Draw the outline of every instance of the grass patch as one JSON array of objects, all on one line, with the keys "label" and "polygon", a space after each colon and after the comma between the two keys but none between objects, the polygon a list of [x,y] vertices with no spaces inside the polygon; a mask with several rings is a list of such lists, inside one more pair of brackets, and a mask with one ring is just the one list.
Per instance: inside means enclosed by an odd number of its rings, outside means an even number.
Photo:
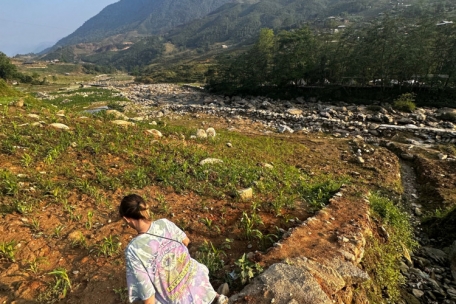
[{"label": "grass patch", "polygon": [[120,96],[117,92],[108,89],[90,88],[77,89],[77,90],[57,92],[50,94],[54,99],[50,100],[49,103],[61,108],[70,109],[77,111],[81,110],[85,107],[89,106],[95,103],[101,103],[114,105],[120,101],[127,101],[126,97]]},{"label": "grass patch", "polygon": [[405,112],[412,112],[416,109],[416,104],[414,103],[415,99],[415,94],[411,93],[407,93],[400,95],[395,101],[394,99],[393,107],[394,109]]},{"label": "grass patch", "polygon": [[412,250],[418,245],[413,238],[413,230],[408,217],[407,213],[401,210],[389,199],[378,194],[372,194],[369,198],[372,214],[372,216],[378,219],[388,233],[389,237],[384,240],[374,236],[369,238],[364,258],[362,262],[363,266],[370,276],[371,280],[365,284],[369,300],[373,303],[386,303],[386,298],[388,303],[395,303],[400,297],[400,285],[404,283],[405,279],[400,272],[398,264],[404,253],[405,250]]}]

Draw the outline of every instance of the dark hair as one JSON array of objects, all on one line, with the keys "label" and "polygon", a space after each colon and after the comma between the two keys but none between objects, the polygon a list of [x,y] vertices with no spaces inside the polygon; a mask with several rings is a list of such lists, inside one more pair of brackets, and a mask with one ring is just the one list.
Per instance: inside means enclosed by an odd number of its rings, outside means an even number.
[{"label": "dark hair", "polygon": [[142,197],[136,194],[131,194],[124,197],[121,202],[119,208],[119,213],[121,217],[125,217],[135,219],[139,219],[150,220],[149,206]]}]

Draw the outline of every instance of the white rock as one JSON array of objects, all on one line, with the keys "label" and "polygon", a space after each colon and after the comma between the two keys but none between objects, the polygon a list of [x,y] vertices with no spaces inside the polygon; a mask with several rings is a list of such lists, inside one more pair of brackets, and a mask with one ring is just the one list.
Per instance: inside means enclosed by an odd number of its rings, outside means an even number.
[{"label": "white rock", "polygon": [[444,160],[448,158],[448,155],[441,153],[439,153],[438,156],[440,160]]},{"label": "white rock", "polygon": [[156,138],[161,138],[163,136],[161,132],[155,129],[149,129],[151,130],[146,130],[146,133],[153,135]]},{"label": "white rock", "polygon": [[300,115],[304,112],[301,110],[296,108],[292,108],[290,110],[289,108],[286,112],[289,114],[294,115]]},{"label": "white rock", "polygon": [[213,158],[207,158],[205,159],[201,161],[200,161],[199,165],[214,164],[224,163],[223,162],[223,161],[219,159]]},{"label": "white rock", "polygon": [[122,126],[135,126],[135,123],[123,120],[113,120],[115,121],[110,121],[114,124]]},{"label": "white rock", "polygon": [[214,128],[210,127],[212,128],[209,128],[205,131],[208,138],[209,137],[214,137],[216,136],[216,132]]},{"label": "white rock", "polygon": [[36,114],[30,114],[32,113],[28,114],[27,113],[27,117],[34,118],[35,119],[39,119],[40,117],[40,116]]},{"label": "white rock", "polygon": [[252,188],[248,188],[246,189],[238,190],[238,194],[241,200],[244,201],[248,201],[252,199],[253,197],[253,190]]},{"label": "white rock", "polygon": [[50,126],[57,129],[68,130],[70,129],[67,125],[59,123],[54,123],[50,124]]},{"label": "white rock", "polygon": [[107,109],[106,114],[114,116],[116,118],[124,120],[128,120],[130,118],[124,114],[116,110],[108,110]]},{"label": "white rock", "polygon": [[294,130],[289,127],[285,125],[279,125],[277,129],[279,133],[294,133]]},{"label": "white rock", "polygon": [[208,137],[208,136],[205,130],[201,129],[198,129],[196,135],[196,137],[200,139],[204,139]]}]

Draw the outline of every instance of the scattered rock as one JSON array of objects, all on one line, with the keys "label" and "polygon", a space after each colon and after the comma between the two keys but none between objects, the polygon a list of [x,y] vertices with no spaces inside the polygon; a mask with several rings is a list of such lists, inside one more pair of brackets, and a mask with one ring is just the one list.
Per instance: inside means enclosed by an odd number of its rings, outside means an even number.
[{"label": "scattered rock", "polygon": [[28,114],[27,113],[27,117],[33,118],[36,119],[40,119],[40,116],[36,114],[30,114],[32,113]]},{"label": "scattered rock", "polygon": [[116,110],[106,110],[106,114],[109,115],[111,115],[120,120],[128,120],[129,118],[129,117],[122,113]]},{"label": "scattered rock", "polygon": [[51,126],[53,128],[58,129],[67,130],[71,129],[66,125],[61,123],[53,123],[48,126]]},{"label": "scattered rock", "polygon": [[440,154],[439,152],[438,157],[440,160],[444,160],[448,158],[448,155],[441,153]]},{"label": "scattered rock", "polygon": [[196,137],[199,139],[206,139],[208,136],[205,130],[201,129],[198,129],[196,133]]},{"label": "scattered rock", "polygon": [[156,138],[161,138],[163,136],[161,132],[155,129],[152,129],[144,131],[148,134],[150,134],[154,136]]},{"label": "scattered rock", "polygon": [[248,189],[238,190],[238,192],[239,198],[243,201],[248,201],[252,199],[253,197],[253,189],[251,188],[246,188]]},{"label": "scattered rock", "polygon": [[199,162],[199,165],[214,164],[218,164],[223,163],[223,160],[218,159],[214,158],[207,158]]},{"label": "scattered rock", "polygon": [[290,108],[292,109],[288,109],[285,111],[289,114],[294,115],[300,115],[304,112],[302,110],[295,108]]},{"label": "scattered rock", "polygon": [[14,106],[20,108],[22,108],[24,105],[24,101],[22,98],[14,102]]},{"label": "scattered rock", "polygon": [[205,131],[207,135],[207,137],[214,137],[216,136],[216,132],[214,128],[210,127],[212,128],[209,128]]},{"label": "scattered rock", "polygon": [[415,158],[416,157],[412,154],[407,153],[403,153],[400,155],[402,159],[410,161],[413,161]]},{"label": "scattered rock", "polygon": [[271,164],[267,163],[260,163],[260,166],[268,169],[272,169],[275,167]]},{"label": "scattered rock", "polygon": [[416,289],[412,289],[412,294],[417,298],[421,298],[424,294],[424,292],[420,290]]},{"label": "scattered rock", "polygon": [[221,284],[218,288],[217,291],[218,294],[227,296],[229,293],[229,285],[226,283]]},{"label": "scattered rock", "polygon": [[135,126],[135,123],[123,120],[112,120],[114,121],[110,121],[114,124],[122,126],[127,126],[125,127],[131,126]]},{"label": "scattered rock", "polygon": [[279,133],[294,133],[294,130],[289,127],[285,125],[279,125],[277,129]]},{"label": "scattered rock", "polygon": [[418,216],[422,216],[423,213],[422,212],[420,208],[418,207],[417,206],[414,210],[415,215]]}]

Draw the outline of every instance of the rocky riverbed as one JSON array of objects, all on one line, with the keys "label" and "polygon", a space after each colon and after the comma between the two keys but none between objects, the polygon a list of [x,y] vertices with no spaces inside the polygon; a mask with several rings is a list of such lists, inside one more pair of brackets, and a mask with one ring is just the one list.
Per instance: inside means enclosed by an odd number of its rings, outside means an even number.
[{"label": "rocky riverbed", "polygon": [[191,113],[202,113],[215,115],[229,119],[244,117],[263,124],[265,131],[275,131],[280,133],[309,132],[322,132],[329,133],[336,137],[357,137],[367,139],[382,137],[390,137],[398,131],[409,132],[414,134],[419,142],[427,144],[440,143],[456,143],[456,130],[453,122],[441,119],[451,113],[456,115],[456,110],[447,108],[440,109],[432,108],[420,108],[412,113],[405,113],[394,110],[390,104],[381,104],[372,106],[356,105],[339,102],[332,104],[327,104],[320,102],[315,98],[299,98],[291,100],[274,100],[264,97],[254,97],[244,98],[237,96],[232,97],[212,95],[191,87],[181,87],[169,84],[139,85],[138,84],[119,88],[124,96],[128,97],[133,103],[128,106],[145,116],[158,118],[171,115],[183,115]]}]

